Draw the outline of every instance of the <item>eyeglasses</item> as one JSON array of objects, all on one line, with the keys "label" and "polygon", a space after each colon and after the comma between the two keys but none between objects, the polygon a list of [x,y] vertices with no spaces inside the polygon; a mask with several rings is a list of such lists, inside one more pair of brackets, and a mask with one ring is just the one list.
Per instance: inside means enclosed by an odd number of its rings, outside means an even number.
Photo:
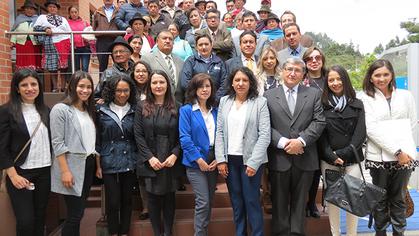
[{"label": "eyeglasses", "polygon": [[131,51],[127,50],[115,50],[117,51],[112,51],[113,56],[114,55],[119,54],[129,53]]},{"label": "eyeglasses", "polygon": [[284,68],[285,71],[289,73],[290,73],[294,72],[295,74],[299,74],[303,73],[302,69],[298,68],[291,67],[288,67]]},{"label": "eyeglasses", "polygon": [[317,56],[313,56],[305,58],[305,62],[313,62],[314,60],[318,62],[322,60],[322,56],[320,55],[315,55]]},{"label": "eyeglasses", "polygon": [[209,16],[211,17],[206,17],[206,19],[211,20],[217,20],[220,18],[217,16]]},{"label": "eyeglasses", "polygon": [[129,94],[130,93],[130,89],[116,89],[115,92],[116,94],[120,94],[124,93],[125,94]]}]

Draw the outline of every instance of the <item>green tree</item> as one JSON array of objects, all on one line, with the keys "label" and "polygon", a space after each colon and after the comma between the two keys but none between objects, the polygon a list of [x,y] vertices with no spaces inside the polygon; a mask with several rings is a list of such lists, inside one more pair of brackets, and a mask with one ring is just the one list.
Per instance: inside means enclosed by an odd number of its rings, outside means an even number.
[{"label": "green tree", "polygon": [[381,54],[384,50],[384,48],[382,44],[380,43],[376,48],[375,46],[374,53],[377,54]]},{"label": "green tree", "polygon": [[354,88],[357,90],[361,90],[364,77],[366,73],[369,66],[377,59],[375,55],[373,54],[367,54],[361,59],[359,67],[355,70],[348,70],[349,75]]},{"label": "green tree", "polygon": [[407,38],[411,43],[419,43],[419,23],[417,23],[416,24],[415,19],[411,20],[413,21],[401,22],[400,26],[401,28],[406,30],[409,34]]}]

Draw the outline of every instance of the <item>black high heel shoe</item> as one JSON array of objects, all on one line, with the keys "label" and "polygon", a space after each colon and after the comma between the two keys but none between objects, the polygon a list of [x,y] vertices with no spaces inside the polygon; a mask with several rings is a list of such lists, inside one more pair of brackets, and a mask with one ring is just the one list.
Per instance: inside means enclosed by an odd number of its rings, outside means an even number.
[{"label": "black high heel shoe", "polygon": [[306,217],[320,218],[320,213],[315,205],[313,206],[307,206],[306,209]]}]

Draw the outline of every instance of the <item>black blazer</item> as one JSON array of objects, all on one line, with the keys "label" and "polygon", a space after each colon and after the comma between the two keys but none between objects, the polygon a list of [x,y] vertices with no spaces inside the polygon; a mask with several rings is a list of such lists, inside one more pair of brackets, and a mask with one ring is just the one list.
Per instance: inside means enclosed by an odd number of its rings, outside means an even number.
[{"label": "black blazer", "polygon": [[[142,114],[142,104],[139,104],[135,115],[134,124],[134,128],[135,138],[139,152],[139,156],[137,164],[137,175],[147,177],[154,177],[155,175],[154,171],[151,167],[148,162],[153,156],[158,158],[161,163],[170,155],[173,154],[177,156],[176,164],[171,168],[165,168],[158,171],[171,171],[172,176],[176,177],[182,174],[181,158],[182,158],[180,149],[178,123],[178,115],[168,115],[168,112],[163,116],[155,114],[146,118]],[[158,135],[156,131],[156,123],[163,123],[165,127],[163,131],[161,129],[159,133],[164,133],[169,134],[166,136]]]},{"label": "black blazer", "polygon": [[[8,104],[3,104],[5,105],[0,106],[0,169],[4,169],[9,168],[13,166],[20,166],[25,162],[30,149],[30,145],[26,148],[15,164],[14,161],[18,154],[30,138],[30,134],[29,134],[22,112],[20,115],[20,119],[16,120],[12,115]],[[45,124],[49,132],[49,119],[47,124]]]},{"label": "black blazer", "polygon": [[[295,114],[291,115],[282,85],[266,91],[264,95],[267,99],[268,107],[270,112],[271,124],[271,144],[268,150],[268,165],[270,170],[277,171],[287,171],[291,166],[295,166],[301,170],[306,171],[313,171],[319,169],[319,162],[316,143],[322,132],[326,124],[320,99],[321,93],[316,89],[299,85],[294,113]],[[301,137],[306,143],[303,154],[299,155],[289,155],[282,149],[278,149],[277,145],[281,137],[290,138],[296,138]]]},{"label": "black blazer", "polygon": [[[362,162],[364,158],[362,150],[362,145],[366,138],[366,132],[365,115],[363,103],[359,100],[355,98],[355,99],[348,103],[345,109],[341,112],[335,112],[330,105],[324,105],[324,114],[326,118],[326,127],[318,143],[318,146],[321,159],[334,166],[334,161],[339,157],[344,160],[344,164],[350,164],[357,163],[353,152],[350,146],[350,144],[354,145],[357,149]],[[333,150],[337,154],[333,155]]]}]

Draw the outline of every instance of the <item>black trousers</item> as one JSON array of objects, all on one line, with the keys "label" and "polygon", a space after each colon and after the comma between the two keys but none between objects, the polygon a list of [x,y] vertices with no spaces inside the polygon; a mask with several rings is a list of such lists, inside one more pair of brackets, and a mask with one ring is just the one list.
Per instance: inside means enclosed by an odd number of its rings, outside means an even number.
[{"label": "black trousers", "polygon": [[136,175],[131,171],[127,172],[110,174],[104,174],[103,177],[105,187],[105,191],[106,201],[105,200],[108,228],[109,234],[128,234],[129,228],[130,228],[132,209],[132,192],[136,179]]},{"label": "black trousers", "polygon": [[[172,228],[174,220],[175,212],[175,192],[171,192],[164,195],[157,195],[147,192],[148,196],[148,209],[151,223],[153,228],[154,236],[162,236],[160,235],[168,236],[172,235]],[[164,234],[162,234],[162,228],[161,215],[163,212],[163,224]]]},{"label": "black trousers", "polygon": [[80,224],[82,217],[83,217],[87,199],[90,191],[90,188],[92,184],[95,171],[95,158],[92,154],[91,156],[87,157],[86,162],[84,179],[82,192],[81,196],[68,195],[64,195],[64,200],[66,205],[67,211],[67,217],[65,221],[64,226],[62,230],[62,236],[80,236]]},{"label": "black trousers", "polygon": [[291,165],[291,168],[286,171],[274,171],[270,170],[270,174],[272,198],[272,211],[271,236],[277,236],[300,235],[305,235],[304,229],[305,219],[305,214],[306,198],[308,194],[308,191],[311,185],[314,171],[305,171]]},{"label": "black trousers", "polygon": [[387,192],[383,200],[379,202],[373,212],[374,222],[375,222],[374,227],[377,232],[385,232],[387,227],[392,223],[393,235],[403,235],[406,227],[406,219],[405,214],[406,210],[405,197],[405,187],[407,186],[412,170],[400,170],[378,169],[370,169],[370,173],[374,184],[386,189]]},{"label": "black trousers", "polygon": [[321,174],[321,169],[314,171],[313,180],[309,190],[307,205],[308,208],[314,209],[316,206],[316,197],[320,180]]},{"label": "black trousers", "polygon": [[51,184],[50,167],[46,167],[33,169],[21,169],[17,166],[16,169],[17,173],[36,185],[34,190],[20,189],[15,188],[8,177],[6,179],[6,185],[16,219],[16,236],[22,236],[30,235],[39,236],[43,236],[44,234],[46,211]]},{"label": "black trousers", "polygon": [[115,39],[114,37],[99,37],[98,39],[97,37],[96,48],[97,56],[99,63],[99,72],[101,73],[108,68],[109,57],[111,52],[109,51],[109,47]]}]

